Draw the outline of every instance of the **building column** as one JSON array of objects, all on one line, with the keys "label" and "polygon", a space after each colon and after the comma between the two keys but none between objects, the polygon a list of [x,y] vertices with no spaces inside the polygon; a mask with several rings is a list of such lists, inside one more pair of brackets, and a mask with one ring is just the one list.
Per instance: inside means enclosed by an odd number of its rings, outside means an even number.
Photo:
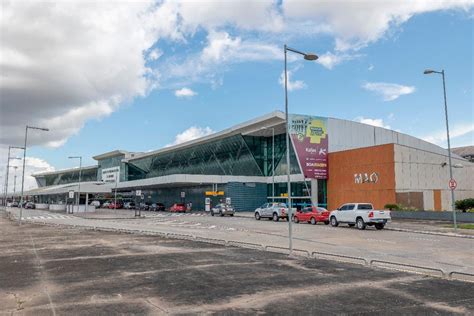
[{"label": "building column", "polygon": [[85,207],[87,211],[87,207],[89,203],[88,204],[89,194],[87,193],[85,193]]},{"label": "building column", "polygon": [[317,206],[318,204],[318,180],[316,179],[311,179],[311,201],[312,205]]}]

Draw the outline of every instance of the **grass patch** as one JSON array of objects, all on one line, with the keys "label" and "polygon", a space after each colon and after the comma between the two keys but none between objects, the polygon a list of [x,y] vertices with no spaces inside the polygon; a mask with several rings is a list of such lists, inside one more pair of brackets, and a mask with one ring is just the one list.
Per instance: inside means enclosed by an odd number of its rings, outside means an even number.
[{"label": "grass patch", "polygon": [[462,229],[474,229],[474,223],[469,223],[465,224],[458,224],[458,227]]}]

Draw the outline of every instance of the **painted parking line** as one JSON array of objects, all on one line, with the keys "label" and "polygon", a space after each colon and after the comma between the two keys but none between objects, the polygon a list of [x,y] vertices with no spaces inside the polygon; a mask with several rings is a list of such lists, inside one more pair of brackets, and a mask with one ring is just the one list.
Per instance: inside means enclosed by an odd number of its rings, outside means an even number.
[{"label": "painted parking line", "polygon": [[75,218],[75,217],[64,215],[53,215],[49,216],[30,216],[22,217],[22,220],[43,220],[60,219],[71,219]]}]

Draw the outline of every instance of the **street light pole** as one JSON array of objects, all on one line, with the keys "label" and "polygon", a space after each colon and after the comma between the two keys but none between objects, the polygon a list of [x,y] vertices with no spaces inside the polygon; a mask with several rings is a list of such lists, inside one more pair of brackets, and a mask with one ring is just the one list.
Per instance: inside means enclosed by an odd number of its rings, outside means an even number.
[{"label": "street light pole", "polygon": [[284,62],[285,82],[284,86],[285,90],[285,109],[286,143],[286,150],[287,172],[287,184],[288,206],[288,212],[289,234],[289,254],[291,255],[293,250],[292,239],[292,219],[291,194],[290,163],[290,149],[289,151],[290,142],[288,110],[288,84],[287,61],[287,50],[298,54],[303,55],[305,60],[313,61],[318,59],[318,55],[311,53],[305,53],[289,47],[285,43],[284,48]]},{"label": "street light pole", "polygon": [[7,204],[8,187],[9,183],[9,170],[10,166],[9,164],[10,160],[16,159],[21,160],[21,158],[15,157],[10,157],[11,149],[24,149],[23,147],[11,146],[9,146],[8,151],[7,163],[5,180],[4,193],[4,205],[6,208]]},{"label": "street light pole", "polygon": [[13,166],[14,170],[14,184],[13,193],[16,193],[16,182],[17,176],[16,172],[18,168],[18,166]]},{"label": "street light pole", "polygon": [[20,208],[19,225],[21,225],[22,219],[23,206],[24,198],[24,188],[25,168],[26,157],[27,145],[27,141],[28,129],[34,129],[44,131],[49,131],[49,129],[29,126],[27,125],[25,128],[25,135],[24,148],[23,146],[24,152],[23,162],[22,177],[21,191]]},{"label": "street light pole", "polygon": [[69,156],[68,159],[79,159],[80,163],[79,168],[78,188],[78,194],[76,199],[77,211],[79,211],[80,204],[80,200],[81,188],[80,186],[81,184],[82,163],[82,156]]},{"label": "street light pole", "polygon": [[[450,141],[449,126],[448,113],[447,102],[446,91],[445,78],[445,74],[444,69],[441,71],[436,71],[429,69],[428,69],[424,71],[424,74],[429,74],[434,73],[441,74],[443,83],[444,101],[445,112],[446,128],[447,135],[448,153],[449,166],[450,180],[453,179],[453,172],[452,168],[453,168],[452,164],[451,151]],[[455,199],[454,188],[450,188],[451,192],[453,219],[454,227],[455,232],[457,229],[456,211],[455,206]]]}]

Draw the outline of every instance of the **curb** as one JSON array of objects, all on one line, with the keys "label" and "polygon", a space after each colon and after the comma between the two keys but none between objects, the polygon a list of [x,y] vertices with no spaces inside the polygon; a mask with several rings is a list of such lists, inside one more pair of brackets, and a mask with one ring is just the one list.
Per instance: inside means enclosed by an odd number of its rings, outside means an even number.
[{"label": "curb", "polygon": [[474,235],[467,235],[451,233],[447,233],[430,231],[422,231],[406,229],[401,228],[397,228],[385,227],[386,230],[401,232],[407,232],[420,234],[431,235],[441,236],[450,237],[463,238],[470,239],[474,239]]}]

